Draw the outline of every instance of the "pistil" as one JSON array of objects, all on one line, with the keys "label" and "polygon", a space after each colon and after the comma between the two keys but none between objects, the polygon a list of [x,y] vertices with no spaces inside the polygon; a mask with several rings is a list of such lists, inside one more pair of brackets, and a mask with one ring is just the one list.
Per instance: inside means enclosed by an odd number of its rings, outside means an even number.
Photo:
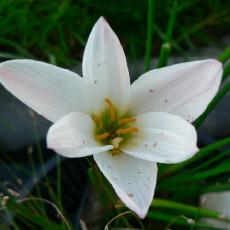
[{"label": "pistil", "polygon": [[111,122],[115,121],[116,117],[116,113],[112,103],[107,97],[105,100],[105,101],[108,105],[109,109],[110,117]]}]

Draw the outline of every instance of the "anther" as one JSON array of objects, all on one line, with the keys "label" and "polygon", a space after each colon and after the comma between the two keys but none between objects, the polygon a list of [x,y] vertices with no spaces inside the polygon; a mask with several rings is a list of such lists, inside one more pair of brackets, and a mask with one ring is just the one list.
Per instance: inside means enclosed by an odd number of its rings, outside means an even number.
[{"label": "anther", "polygon": [[133,117],[129,118],[124,118],[119,120],[119,123],[122,125],[134,122],[136,121],[136,118],[131,118]]},{"label": "anther", "polygon": [[119,129],[116,131],[116,134],[125,134],[135,132],[139,131],[138,130],[138,128],[134,127],[129,127],[131,128]]},{"label": "anther", "polygon": [[110,118],[111,122],[114,121],[115,121],[116,115],[115,110],[111,101],[107,98],[106,97],[105,102],[108,104],[109,108]]},{"label": "anther", "polygon": [[96,135],[96,139],[98,140],[107,139],[105,138],[109,137],[109,133],[107,132],[104,133]]},{"label": "anther", "polygon": [[120,143],[125,139],[121,137],[117,137],[113,139],[112,138],[111,143],[114,147],[114,148],[118,148],[120,144]]}]

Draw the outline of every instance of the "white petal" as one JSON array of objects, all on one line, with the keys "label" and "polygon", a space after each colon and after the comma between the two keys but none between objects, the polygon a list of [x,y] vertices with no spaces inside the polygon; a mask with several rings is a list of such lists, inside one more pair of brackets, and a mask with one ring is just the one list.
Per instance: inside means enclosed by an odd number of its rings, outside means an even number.
[{"label": "white petal", "polygon": [[94,90],[91,92],[93,95],[95,106],[96,111],[101,108],[105,105],[104,99],[107,97],[113,102],[115,106],[119,107],[119,110],[124,111],[129,103],[129,90],[130,82],[128,69],[124,52],[117,37],[103,17],[101,17],[96,23],[93,28],[88,40],[85,50],[83,60],[83,77],[93,86]]},{"label": "white petal", "polygon": [[121,147],[124,152],[133,156],[143,159],[155,162],[168,163],[175,163],[183,161],[193,156],[198,150],[196,146],[197,138],[196,132],[194,127],[189,123],[180,117],[175,115],[170,114],[161,112],[152,112],[144,114],[137,116],[137,121],[135,125],[139,130],[139,131],[135,133],[131,139],[126,142],[128,143]]},{"label": "white petal", "polygon": [[150,71],[143,75],[132,84],[131,89],[131,110],[137,114],[154,111],[172,113],[178,115],[191,122],[195,120],[199,115],[203,113],[209,103],[216,93],[220,84],[222,72],[222,67],[221,63],[215,60],[204,60],[202,61],[197,61],[184,63]]},{"label": "white petal", "polygon": [[133,211],[141,218],[145,217],[154,195],[155,188],[157,175],[157,167],[156,163],[138,159],[123,153],[113,156],[108,152],[94,155],[94,159],[102,172],[112,185],[117,194],[124,203],[128,207]]},{"label": "white petal", "polygon": [[89,107],[85,93],[86,87],[84,79],[80,77],[76,74],[68,70],[57,67],[52,65],[37,61],[27,60],[15,60],[11,61],[7,61],[0,64],[0,81],[4,87],[28,106],[49,120],[54,122],[61,117],[73,111],[88,112]]},{"label": "white petal", "polygon": [[65,116],[52,125],[49,130],[47,136],[47,147],[54,150],[61,155],[68,157],[82,157],[102,152],[112,149],[113,145],[101,146],[95,141],[94,136],[94,123],[90,117],[90,116],[80,113],[75,112]]}]

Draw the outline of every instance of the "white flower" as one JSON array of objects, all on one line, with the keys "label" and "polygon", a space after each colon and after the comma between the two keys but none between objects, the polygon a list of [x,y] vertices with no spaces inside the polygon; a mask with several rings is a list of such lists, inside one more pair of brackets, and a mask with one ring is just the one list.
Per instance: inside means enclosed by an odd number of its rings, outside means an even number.
[{"label": "white flower", "polygon": [[157,176],[157,162],[166,163],[176,163],[192,157],[197,151],[197,136],[194,127],[189,123],[195,120],[205,109],[216,93],[220,84],[222,72],[222,66],[217,60],[208,60],[188,62],[150,71],[144,74],[131,85],[125,55],[117,37],[104,19],[100,18],[93,28],[86,46],[83,59],[83,78],[73,72],[48,64],[37,61],[27,60],[19,60],[7,61],[0,64],[0,81],[7,89],[27,105],[54,123],[49,130],[47,137],[47,145],[61,155],[68,157],[80,157],[92,155],[99,168],[112,185],[118,195],[125,204],[144,219],[153,198]]}]

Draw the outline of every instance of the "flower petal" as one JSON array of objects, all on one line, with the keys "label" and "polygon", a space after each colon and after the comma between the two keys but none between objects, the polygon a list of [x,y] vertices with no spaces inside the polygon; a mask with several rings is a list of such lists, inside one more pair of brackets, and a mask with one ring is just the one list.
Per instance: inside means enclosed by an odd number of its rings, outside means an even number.
[{"label": "flower petal", "polygon": [[94,155],[94,159],[102,172],[112,185],[120,199],[125,203],[125,205],[135,212],[140,218],[144,218],[146,215],[149,207],[153,198],[156,183],[157,173],[157,167],[156,163],[138,159],[123,153],[112,156],[109,152],[105,152],[100,154]]},{"label": "flower petal", "polygon": [[93,95],[95,106],[95,113],[99,109],[104,107],[104,102],[105,98],[109,98],[117,108],[118,106],[120,111],[124,111],[129,103],[129,90],[130,82],[128,69],[124,52],[117,37],[103,17],[101,17],[96,23],[93,28],[88,40],[85,50],[83,58],[83,77],[93,86],[94,90],[91,92]]},{"label": "flower petal", "polygon": [[93,133],[94,133],[94,123],[90,117],[90,116],[80,113],[74,112],[62,118],[52,125],[49,130],[47,136],[47,147],[54,150],[61,155],[68,157],[82,157],[106,151],[111,149],[114,147],[111,145],[101,146],[95,141]]},{"label": "flower petal", "polygon": [[86,88],[84,79],[78,76],[78,75],[71,71],[38,61],[26,60],[14,60],[12,61],[7,61],[0,64],[0,81],[4,87],[28,106],[49,120],[54,122],[61,117],[73,111],[85,112],[89,111],[87,99],[85,93]]},{"label": "flower petal", "polygon": [[125,145],[121,147],[124,152],[138,158],[155,162],[168,163],[175,163],[183,161],[189,158],[195,154],[198,150],[196,146],[197,138],[196,132],[194,127],[189,123],[180,117],[175,115],[170,114],[161,112],[151,112],[146,114],[138,115],[137,118],[136,127],[140,130],[133,135],[133,136]]},{"label": "flower petal", "polygon": [[190,122],[194,121],[200,114],[202,114],[216,93],[220,84],[222,72],[222,67],[221,63],[215,60],[204,60],[202,61],[197,61],[184,63],[150,71],[143,75],[132,84],[131,89],[131,110],[136,114],[144,113],[153,111],[173,113],[182,117]]}]

